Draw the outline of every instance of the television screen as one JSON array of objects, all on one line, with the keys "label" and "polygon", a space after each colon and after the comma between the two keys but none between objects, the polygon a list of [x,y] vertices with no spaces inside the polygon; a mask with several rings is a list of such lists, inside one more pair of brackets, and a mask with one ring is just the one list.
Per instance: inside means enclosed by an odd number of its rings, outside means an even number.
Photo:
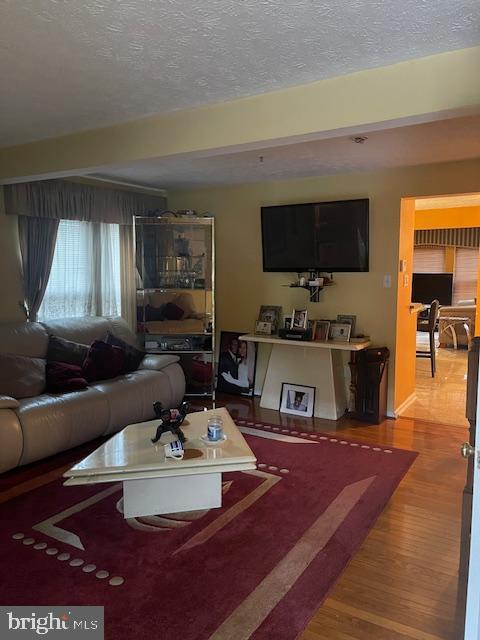
[{"label": "television screen", "polygon": [[412,280],[412,302],[416,302],[426,304],[430,304],[433,300],[438,299],[441,305],[452,305],[453,273],[413,273]]},{"label": "television screen", "polygon": [[348,272],[369,271],[368,249],[369,245],[369,199],[261,207],[263,262],[263,271],[300,272],[312,270],[328,272]]}]

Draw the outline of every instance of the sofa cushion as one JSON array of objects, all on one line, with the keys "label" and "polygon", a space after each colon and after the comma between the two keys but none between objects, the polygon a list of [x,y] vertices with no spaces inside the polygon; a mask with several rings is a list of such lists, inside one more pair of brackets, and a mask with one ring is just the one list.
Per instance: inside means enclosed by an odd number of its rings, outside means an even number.
[{"label": "sofa cushion", "polygon": [[[166,407],[177,406],[182,400],[185,388],[185,380],[183,372],[178,364],[174,363],[169,365],[160,371],[144,370],[138,370],[115,379],[94,383],[90,388],[103,392],[108,401],[109,407],[109,423],[105,426],[104,435],[115,432],[129,424],[141,422],[155,418],[153,407],[154,402],[159,401]],[[144,446],[149,446],[147,441]]]},{"label": "sofa cushion", "polygon": [[56,393],[80,390],[87,387],[88,383],[84,376],[82,368],[76,365],[63,362],[47,362],[46,367],[46,384],[48,392]]},{"label": "sofa cushion", "polygon": [[105,395],[89,387],[84,390],[51,395],[43,394],[37,397],[20,400],[20,408],[16,410],[23,431],[23,450],[20,464],[27,464],[36,460],[49,456],[91,440],[101,435],[109,421],[109,413],[108,400]]},{"label": "sofa cushion", "polygon": [[121,348],[125,354],[125,366],[126,372],[129,372],[137,370],[145,355],[145,352],[138,349],[132,345],[117,337],[109,331],[104,341],[108,344]]},{"label": "sofa cushion", "polygon": [[23,398],[36,396],[42,393],[45,388],[45,360],[41,358],[33,358],[19,355],[0,353],[0,393],[15,398]]},{"label": "sofa cushion", "polygon": [[125,373],[126,367],[126,359],[124,350],[119,347],[108,344],[100,340],[95,340],[92,344],[89,350],[83,366],[83,372],[86,378],[89,382],[109,379],[114,378]]},{"label": "sofa cushion", "polygon": [[57,362],[61,362],[74,365],[81,367],[89,351],[89,346],[62,338],[54,335],[49,335],[49,340],[47,354],[47,361]]},{"label": "sofa cushion", "polygon": [[46,356],[48,341],[48,334],[42,324],[35,322],[19,322],[17,323],[6,323],[0,325],[0,352],[38,358],[45,358]]}]

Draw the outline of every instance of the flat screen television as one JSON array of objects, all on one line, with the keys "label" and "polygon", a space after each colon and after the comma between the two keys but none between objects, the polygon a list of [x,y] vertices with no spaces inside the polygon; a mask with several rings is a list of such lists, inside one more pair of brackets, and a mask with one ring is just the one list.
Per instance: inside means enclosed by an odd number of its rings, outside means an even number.
[{"label": "flat screen television", "polygon": [[263,270],[267,272],[302,272],[306,271],[341,272],[363,272],[369,270],[369,199],[364,199],[261,207],[261,214],[263,262]]},{"label": "flat screen television", "polygon": [[412,280],[412,302],[430,304],[433,300],[438,299],[441,305],[452,305],[453,279],[453,273],[413,273]]}]

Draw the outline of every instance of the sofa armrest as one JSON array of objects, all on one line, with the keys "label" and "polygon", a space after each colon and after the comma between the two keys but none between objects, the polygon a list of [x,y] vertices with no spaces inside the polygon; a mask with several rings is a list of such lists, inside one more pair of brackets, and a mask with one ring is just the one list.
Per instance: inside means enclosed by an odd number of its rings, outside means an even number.
[{"label": "sofa armrest", "polygon": [[159,371],[163,369],[169,365],[175,363],[179,361],[179,357],[174,355],[168,354],[146,354],[138,367],[139,370],[152,370]]},{"label": "sofa armrest", "polygon": [[12,397],[5,395],[1,395],[0,393],[0,409],[14,409],[19,408],[20,404],[18,400]]},{"label": "sofa armrest", "polygon": [[[22,428],[17,415],[12,409],[4,408],[0,410],[0,473],[5,472],[17,466],[21,460],[23,449],[23,435]],[[1,397],[9,397],[7,396],[0,396]]]}]

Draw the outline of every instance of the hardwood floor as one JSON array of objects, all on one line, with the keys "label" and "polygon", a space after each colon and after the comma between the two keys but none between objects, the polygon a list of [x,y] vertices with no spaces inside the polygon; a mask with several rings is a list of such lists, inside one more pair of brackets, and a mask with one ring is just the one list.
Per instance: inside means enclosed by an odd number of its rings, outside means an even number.
[{"label": "hardwood floor", "polygon": [[[430,363],[428,359],[416,358],[416,400],[404,410],[403,415],[429,421],[433,421],[439,424],[454,424],[468,427],[468,423],[465,417],[467,367],[468,359],[468,351],[465,349],[437,348],[437,371],[435,377],[431,377]],[[418,332],[417,337],[417,349],[425,349],[425,338],[428,334]]]},{"label": "hardwood floor", "polygon": [[[455,612],[459,553],[462,492],[465,480],[465,463],[459,453],[459,446],[467,435],[466,427],[436,424],[408,418],[389,420],[377,426],[370,426],[344,418],[336,423],[318,419],[302,419],[259,408],[258,400],[222,396],[217,404],[227,406],[233,417],[253,418],[312,431],[341,431],[343,436],[418,451],[419,455],[365,541],[301,636],[301,640],[460,640],[463,636],[455,627]],[[0,477],[0,501],[4,501],[56,477],[102,441],[96,442]]]},{"label": "hardwood floor", "polygon": [[460,640],[463,636],[455,621],[460,538],[462,492],[465,482],[466,465],[459,452],[460,445],[467,437],[467,427],[442,425],[406,418],[387,420],[379,426],[368,426],[345,418],[336,423],[318,419],[301,419],[260,408],[257,400],[224,400],[219,403],[226,404],[234,416],[254,418],[317,431],[341,431],[343,436],[418,451],[419,456],[403,480],[361,548],[342,575],[301,636],[301,640]]}]

